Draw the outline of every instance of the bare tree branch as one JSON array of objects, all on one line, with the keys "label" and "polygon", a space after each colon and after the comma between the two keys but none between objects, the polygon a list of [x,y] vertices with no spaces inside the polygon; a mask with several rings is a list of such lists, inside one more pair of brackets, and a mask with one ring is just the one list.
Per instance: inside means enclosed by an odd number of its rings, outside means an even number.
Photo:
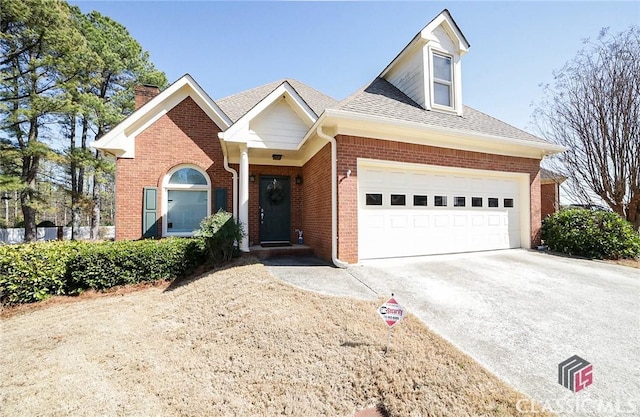
[{"label": "bare tree branch", "polygon": [[568,151],[561,155],[557,161],[565,168],[560,171],[568,178],[567,183],[574,197],[584,200],[597,196],[616,212],[640,229],[640,27],[632,26],[627,31],[613,35],[604,28],[595,41],[585,41],[585,48],[561,69],[554,73],[554,83],[544,86],[545,98],[538,107],[534,116],[541,133],[550,140],[567,147]]}]

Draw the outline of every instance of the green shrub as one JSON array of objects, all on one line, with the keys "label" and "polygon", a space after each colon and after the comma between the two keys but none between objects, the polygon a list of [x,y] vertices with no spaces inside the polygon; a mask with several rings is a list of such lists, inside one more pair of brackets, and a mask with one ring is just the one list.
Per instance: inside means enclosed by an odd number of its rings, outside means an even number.
[{"label": "green shrub", "polygon": [[238,248],[239,243],[245,235],[244,229],[241,224],[235,221],[230,213],[221,210],[216,213],[207,217],[202,220],[198,233],[205,241],[211,261],[215,264],[226,262],[239,253]]},{"label": "green shrub", "polygon": [[102,290],[118,285],[137,283],[144,281],[166,280],[190,274],[205,261],[207,251],[203,239],[171,238],[159,240],[105,242],[90,242],[58,241],[16,245],[0,245],[0,303],[7,304],[28,303],[42,300],[52,295],[67,295],[76,294],[86,289]]},{"label": "green shrub", "polygon": [[590,258],[605,259],[632,258],[640,256],[640,235],[636,232],[631,224],[615,213],[611,212],[580,209],[569,209],[560,211],[545,219],[542,225],[542,238],[551,250]]},{"label": "green shrub", "polygon": [[30,303],[42,300],[52,295],[61,295],[66,293],[67,285],[66,279],[67,263],[79,253],[83,247],[90,244],[83,242],[76,242],[70,241],[62,242],[55,241],[13,245],[0,245],[0,301],[4,304]]},{"label": "green shrub", "polygon": [[206,258],[205,246],[201,239],[170,238],[158,240],[124,241],[110,242],[86,246],[68,263],[68,271],[69,293],[74,293],[90,288],[96,290],[103,290],[114,286],[132,284],[147,281],[167,280],[187,275],[193,272]]}]

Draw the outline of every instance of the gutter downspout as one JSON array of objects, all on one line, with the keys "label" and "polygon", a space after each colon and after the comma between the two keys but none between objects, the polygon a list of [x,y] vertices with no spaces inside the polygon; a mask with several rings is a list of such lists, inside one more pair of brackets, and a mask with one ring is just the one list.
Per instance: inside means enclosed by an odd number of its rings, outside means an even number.
[{"label": "gutter downspout", "polygon": [[347,267],[348,263],[339,260],[337,254],[337,242],[338,238],[337,233],[337,144],[335,138],[327,135],[322,131],[322,127],[318,126],[316,130],[317,136],[331,143],[331,170],[332,180],[331,184],[332,190],[332,261],[336,267],[343,268]]},{"label": "gutter downspout", "polygon": [[232,201],[232,210],[233,218],[238,222],[238,205],[237,201],[238,195],[238,175],[237,171],[229,166],[228,162],[228,158],[225,154],[223,162],[224,169],[232,174],[232,194],[233,192]]}]

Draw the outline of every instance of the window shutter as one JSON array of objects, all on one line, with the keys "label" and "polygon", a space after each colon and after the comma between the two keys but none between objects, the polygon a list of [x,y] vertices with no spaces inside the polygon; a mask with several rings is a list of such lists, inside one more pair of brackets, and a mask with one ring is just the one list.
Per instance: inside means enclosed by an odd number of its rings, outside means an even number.
[{"label": "window shutter", "polygon": [[157,222],[158,217],[157,214],[157,199],[158,187],[143,187],[143,237],[147,238],[152,237],[158,237]]},{"label": "window shutter", "polygon": [[225,188],[217,188],[219,189],[215,189],[214,196],[214,213],[218,212],[221,209],[225,211],[227,211],[227,189]]}]

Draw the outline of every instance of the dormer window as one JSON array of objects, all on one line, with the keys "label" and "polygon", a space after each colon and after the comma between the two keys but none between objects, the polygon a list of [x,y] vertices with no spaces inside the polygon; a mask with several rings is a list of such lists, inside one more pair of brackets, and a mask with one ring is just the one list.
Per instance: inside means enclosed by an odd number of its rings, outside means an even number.
[{"label": "dormer window", "polygon": [[442,106],[446,107],[453,108],[453,82],[452,59],[451,57],[440,53],[433,53],[433,101],[434,105]]},{"label": "dormer window", "polygon": [[462,94],[462,78],[461,57],[468,52],[469,44],[447,10],[443,12],[425,26],[402,51],[385,69],[380,76],[389,82],[424,109],[440,111],[444,113],[463,115]]}]

